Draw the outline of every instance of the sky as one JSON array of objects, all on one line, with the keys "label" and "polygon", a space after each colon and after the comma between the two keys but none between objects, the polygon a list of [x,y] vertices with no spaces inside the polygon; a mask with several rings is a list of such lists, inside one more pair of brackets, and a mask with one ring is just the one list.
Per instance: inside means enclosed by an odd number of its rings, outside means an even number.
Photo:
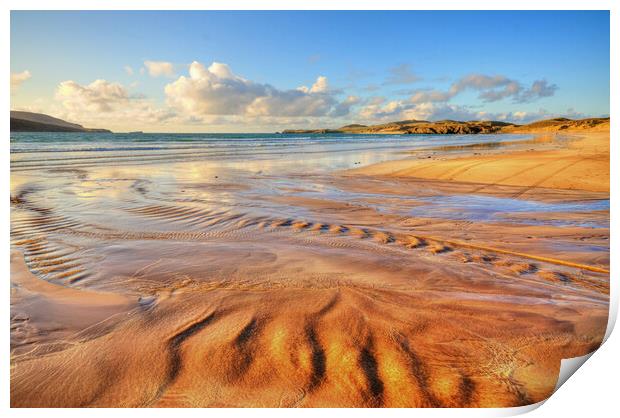
[{"label": "sky", "polygon": [[79,12],[55,11],[11,11],[11,109],[44,113],[89,127],[107,128],[115,131],[176,132],[271,132],[291,128],[336,127],[351,123],[373,124],[406,119],[431,120],[498,120],[522,123],[549,117],[608,117],[610,96],[609,11],[274,11],[101,11]]}]

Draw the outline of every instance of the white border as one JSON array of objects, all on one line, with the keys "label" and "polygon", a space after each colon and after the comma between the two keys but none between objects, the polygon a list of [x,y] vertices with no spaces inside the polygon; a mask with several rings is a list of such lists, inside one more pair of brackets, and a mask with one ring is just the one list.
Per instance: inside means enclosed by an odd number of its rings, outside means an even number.
[{"label": "white border", "polygon": [[[491,10],[611,10],[611,91],[617,91],[620,69],[618,65],[618,32],[620,8],[614,0],[569,1],[551,0],[509,0],[500,2],[491,0],[437,0],[433,1],[363,0],[352,1],[332,0],[298,0],[293,3],[289,0],[215,0],[204,2],[193,0],[132,0],[91,0],[87,2],[76,0],[55,0],[52,5],[49,0],[4,0],[1,5],[0,42],[2,62],[2,114],[8,115],[10,108],[9,80],[10,76],[10,10],[242,10]],[[545,403],[545,407],[537,409],[531,416],[610,416],[611,411],[617,410],[617,379],[619,370],[617,354],[620,350],[620,339],[616,333],[591,357],[587,367],[581,369]],[[611,133],[611,295],[610,320],[606,337],[610,334],[617,316],[618,298],[618,277],[614,277],[618,263],[615,234],[618,229],[618,192],[619,187],[617,130],[615,122],[618,117],[617,94],[610,97]],[[411,415],[475,417],[512,415],[533,409],[528,407],[501,409],[442,409],[426,410],[392,409],[388,411],[357,409],[298,410],[294,413],[306,416],[318,414],[332,416],[347,414],[363,417],[384,413],[394,416],[407,416]],[[9,334],[6,328],[2,334],[2,360],[0,364],[0,407],[11,416],[31,416],[62,417],[83,416],[85,411],[75,409],[9,409]],[[265,409],[208,410],[186,409],[168,409],[138,410],[116,409],[113,414],[155,417],[173,414],[198,417],[205,414],[227,416],[250,415],[255,418],[289,415],[292,411]],[[9,200],[10,167],[7,115],[2,120],[3,143],[0,149],[0,166],[3,172],[0,182],[2,196]],[[5,279],[9,277],[9,237],[10,207],[6,203],[0,207],[3,221],[0,229],[4,237],[0,251]],[[1,291],[3,295],[0,312],[6,327],[9,317],[10,295],[8,280],[4,280]],[[100,409],[87,411],[89,415],[107,417],[111,411]]]},{"label": "white border", "polygon": [[92,0],[85,2],[78,0],[54,0],[52,5],[50,1],[42,0],[5,0],[3,5],[10,10],[613,10],[614,0],[604,0],[575,1],[567,0],[507,0],[500,2],[493,0],[436,0],[432,1],[414,0],[405,1],[401,0],[358,0],[354,2],[343,0],[298,0],[293,2],[289,0],[211,0],[207,2],[196,0],[152,0],[148,1],[134,0]]}]

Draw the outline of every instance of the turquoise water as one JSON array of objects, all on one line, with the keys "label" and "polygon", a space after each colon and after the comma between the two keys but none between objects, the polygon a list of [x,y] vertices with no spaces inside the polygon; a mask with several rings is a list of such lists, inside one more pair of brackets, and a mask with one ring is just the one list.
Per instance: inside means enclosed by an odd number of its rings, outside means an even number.
[{"label": "turquoise water", "polygon": [[122,134],[100,133],[11,133],[11,165],[13,170],[24,170],[51,167],[74,167],[111,164],[136,164],[203,160],[228,161],[268,160],[273,161],[294,161],[290,168],[294,169],[301,156],[304,162],[311,163],[314,170],[329,169],[340,169],[403,157],[402,152],[434,146],[461,145],[483,142],[511,141],[531,138],[526,135],[405,135],[285,134]]},{"label": "turquoise water", "polygon": [[[302,209],[264,200],[268,197],[289,196],[330,200],[373,208],[381,213],[397,213],[403,216],[428,217],[487,222],[508,222],[525,224],[609,228],[609,199],[574,202],[546,202],[433,190],[432,184],[415,188],[409,185],[395,194],[385,194],[376,189],[351,191],[334,182],[333,176],[322,174],[384,161],[405,158],[410,150],[487,142],[525,140],[532,137],[525,135],[383,135],[307,134],[300,135],[266,134],[121,134],[99,133],[11,133],[11,157],[12,183],[19,184],[38,183],[44,188],[50,187],[48,199],[57,191],[63,193],[58,199],[66,201],[69,194],[82,198],[100,193],[119,193],[122,181],[132,181],[137,191],[149,189],[150,197],[166,201],[201,199],[264,212],[275,211],[284,216],[297,216]],[[597,216],[567,219],[535,216],[544,213],[593,213]],[[238,184],[238,190],[213,190],[213,182]],[[191,184],[210,189],[207,194],[203,189],[190,196]],[[77,182],[69,181],[69,173],[82,172]],[[100,210],[112,200],[100,200],[96,210]],[[420,155],[425,156],[435,151],[428,150]]]}]

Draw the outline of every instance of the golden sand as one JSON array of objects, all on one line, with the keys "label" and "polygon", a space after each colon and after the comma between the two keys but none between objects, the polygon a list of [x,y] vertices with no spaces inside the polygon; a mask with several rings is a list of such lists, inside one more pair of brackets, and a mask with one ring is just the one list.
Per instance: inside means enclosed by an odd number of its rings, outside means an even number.
[{"label": "golden sand", "polygon": [[392,161],[352,170],[358,174],[445,180],[496,185],[522,186],[525,191],[535,188],[549,188],[609,192],[609,132],[605,133],[590,133],[577,139],[567,140],[566,144],[555,150],[538,150],[534,148],[519,151],[495,153],[488,155],[466,156],[452,158],[440,157],[428,159],[409,159]]},{"label": "golden sand", "polygon": [[[12,199],[11,309],[11,407],[496,407],[526,405],[548,398],[555,387],[561,359],[583,355],[599,347],[607,324],[609,293],[609,229],[568,224],[558,228],[547,220],[608,220],[608,212],[579,214],[512,214],[514,220],[535,216],[535,223],[469,221],[407,214],[416,204],[400,198],[448,193],[537,198],[549,202],[609,198],[609,135],[587,136],[550,149],[545,142],[538,151],[521,150],[487,155],[447,156],[389,162],[311,181],[352,193],[356,198],[338,200],[326,193],[319,196],[259,193],[251,195],[254,178],[227,178],[223,183],[182,166],[184,178],[172,188],[148,182],[143,168],[80,169],[41,179],[48,187],[42,192],[34,186],[40,178],[14,176]],[[247,209],[249,201],[261,210],[255,213]],[[281,214],[284,206],[296,215]],[[230,206],[231,199],[245,205]]]}]

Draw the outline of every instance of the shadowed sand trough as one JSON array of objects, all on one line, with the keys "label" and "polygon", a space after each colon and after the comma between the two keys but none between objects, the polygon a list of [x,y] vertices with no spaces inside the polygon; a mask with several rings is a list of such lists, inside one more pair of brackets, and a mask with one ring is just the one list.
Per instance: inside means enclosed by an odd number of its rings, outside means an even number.
[{"label": "shadowed sand trough", "polygon": [[[44,174],[15,172],[12,183],[11,328],[11,406],[27,406],[241,406],[359,407],[518,406],[546,399],[555,387],[561,359],[583,355],[598,347],[606,329],[609,291],[608,210],[590,213],[585,227],[566,211],[553,216],[575,222],[556,226],[542,213],[522,213],[494,222],[408,215],[429,196],[486,188],[477,192],[515,197],[523,186],[375,177],[262,173],[182,164],[157,166],[166,174],[155,178],[150,167],[83,167],[70,171],[43,167]],[[543,201],[581,201],[609,199],[606,192],[537,187],[526,191]]]}]

